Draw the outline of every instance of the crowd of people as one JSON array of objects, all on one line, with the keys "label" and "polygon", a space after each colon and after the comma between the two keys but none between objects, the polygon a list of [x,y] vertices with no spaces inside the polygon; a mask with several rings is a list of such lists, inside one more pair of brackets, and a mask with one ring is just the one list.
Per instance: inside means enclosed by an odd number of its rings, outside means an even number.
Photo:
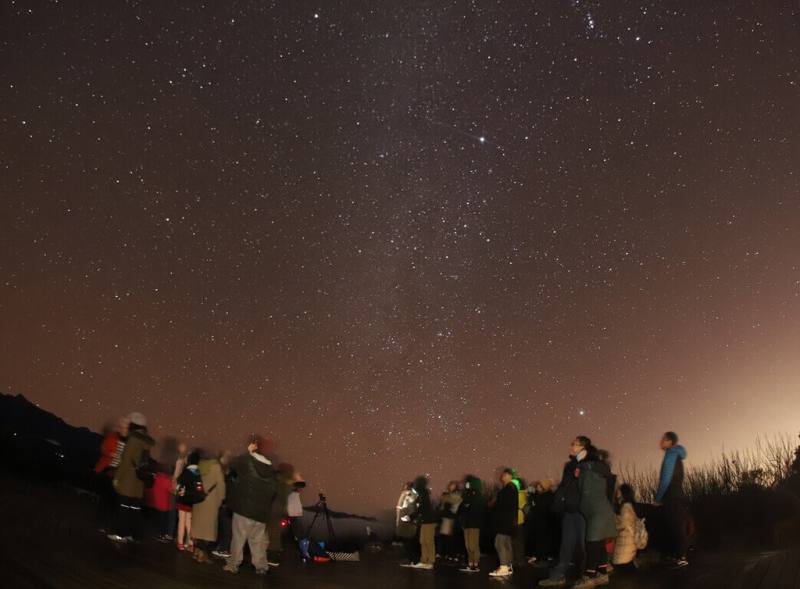
[{"label": "crowd of people", "polygon": [[[617,484],[607,452],[597,449],[586,436],[573,438],[559,484],[545,478],[528,485],[512,467],[499,469],[497,482],[490,487],[474,474],[449,482],[436,501],[432,498],[429,479],[423,475],[404,485],[396,507],[395,532],[404,542],[407,559],[403,566],[432,571],[437,561],[459,564],[463,573],[479,573],[482,541],[492,540],[499,564],[488,575],[508,578],[518,566],[548,567],[548,575],[538,583],[544,587],[566,586],[568,578],[578,578],[573,587],[580,589],[609,584],[611,570],[635,568],[637,553],[648,544],[648,529],[637,511],[636,492],[629,484]],[[151,457],[156,441],[148,434],[146,417],[137,411],[118,421],[115,429],[104,437],[95,469],[108,539],[121,544],[142,539],[144,509],[157,515],[158,539],[194,556],[195,561],[209,563],[212,556],[224,560],[224,571],[237,574],[244,559],[246,545],[257,575],[280,563],[282,528],[290,515],[288,528],[299,537],[298,523],[303,513],[299,493],[306,484],[289,464],[274,465],[265,455],[263,440],[253,435],[240,456],[227,452],[211,455],[180,442],[173,460],[160,464]],[[674,432],[666,432],[659,442],[664,453],[655,500],[667,528],[669,551],[676,567],[688,566],[688,511],[683,489],[686,452]]]},{"label": "crowd of people", "polygon": [[[485,489],[479,477],[471,475],[449,483],[435,505],[427,476],[421,476],[403,486],[396,508],[396,535],[405,542],[407,561],[402,566],[423,570],[433,570],[436,560],[463,563],[462,573],[480,572],[481,534],[492,534],[499,565],[488,574],[493,577],[507,577],[513,574],[515,566],[530,565],[549,568],[548,575],[538,583],[543,587],[562,587],[570,577],[578,579],[573,588],[582,589],[609,584],[612,570],[629,570],[636,567],[637,553],[648,545],[648,532],[644,520],[638,516],[635,490],[628,484],[617,484],[617,478],[612,472],[608,453],[595,447],[587,436],[577,436],[570,444],[569,457],[557,486],[552,480],[540,480],[528,486],[513,468],[500,468],[496,490]],[[683,488],[685,451],[674,432],[666,432],[659,442],[664,454],[655,499],[666,528],[666,542],[670,558],[676,567],[687,566],[689,514]]]},{"label": "crowd of people", "polygon": [[265,574],[269,568],[280,564],[282,527],[288,523],[288,529],[298,532],[297,523],[302,516],[302,503],[298,494],[306,484],[289,464],[274,465],[264,454],[264,441],[255,435],[248,439],[245,451],[236,457],[228,451],[211,456],[198,449],[190,451],[185,443],[178,444],[176,457],[166,465],[153,460],[152,454],[155,442],[147,430],[147,420],[141,413],[135,412],[118,421],[114,430],[104,437],[95,470],[107,538],[117,543],[137,542],[143,538],[144,510],[157,514],[160,542],[175,544],[177,550],[191,554],[196,561],[208,563],[212,555],[224,561],[224,571],[236,574],[243,562],[245,546],[249,547],[252,564],[257,574]]}]

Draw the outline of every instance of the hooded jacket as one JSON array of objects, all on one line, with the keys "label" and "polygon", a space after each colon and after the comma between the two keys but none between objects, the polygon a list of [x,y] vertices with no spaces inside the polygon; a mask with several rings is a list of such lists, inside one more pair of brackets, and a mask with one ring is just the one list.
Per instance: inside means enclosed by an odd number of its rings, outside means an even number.
[{"label": "hooded jacket", "polygon": [[462,523],[463,529],[479,529],[483,526],[486,507],[486,501],[482,491],[482,481],[476,477],[469,477],[467,480],[468,485],[463,494],[463,499],[459,509],[459,513]]},{"label": "hooded jacket", "polygon": [[608,494],[609,487],[614,478],[607,463],[594,457],[578,463],[578,471],[579,510],[586,520],[586,541],[598,541],[616,537],[617,533],[614,509]]},{"label": "hooded jacket", "polygon": [[681,445],[675,445],[665,451],[660,473],[659,485],[656,497],[656,502],[663,502],[678,499],[682,499],[684,496],[683,484],[685,475],[683,462],[687,455],[686,449]]},{"label": "hooded jacket", "polygon": [[146,429],[132,424],[126,444],[121,456],[119,465],[116,470],[113,483],[115,490],[119,495],[133,499],[143,500],[145,488],[143,481],[138,478],[136,471],[139,466],[149,459],[149,453],[155,442],[148,434]]},{"label": "hooded jacket", "polygon": [[258,522],[265,523],[269,522],[273,503],[277,490],[277,481],[275,472],[270,461],[258,454],[248,454],[237,456],[230,464],[232,485],[228,492],[228,506],[235,513]]}]

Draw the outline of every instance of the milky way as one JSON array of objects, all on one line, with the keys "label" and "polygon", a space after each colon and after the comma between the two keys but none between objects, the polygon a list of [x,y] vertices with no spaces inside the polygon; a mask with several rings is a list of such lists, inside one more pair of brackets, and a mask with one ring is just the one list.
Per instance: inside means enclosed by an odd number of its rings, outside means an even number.
[{"label": "milky way", "polygon": [[149,416],[155,436],[176,435],[213,449],[238,446],[254,431],[273,436],[279,456],[290,460],[339,507],[372,511],[392,504],[400,483],[425,471],[437,486],[470,470],[487,477],[498,464],[517,466],[527,478],[556,474],[571,436],[585,432],[622,462],[655,463],[659,432],[677,429],[697,461],[724,447],[746,446],[760,433],[795,431],[800,403],[800,43],[797,7],[788,2],[419,1],[58,2],[6,2],[0,72],[1,388],[25,395],[73,423],[98,427],[120,414],[137,409]]}]

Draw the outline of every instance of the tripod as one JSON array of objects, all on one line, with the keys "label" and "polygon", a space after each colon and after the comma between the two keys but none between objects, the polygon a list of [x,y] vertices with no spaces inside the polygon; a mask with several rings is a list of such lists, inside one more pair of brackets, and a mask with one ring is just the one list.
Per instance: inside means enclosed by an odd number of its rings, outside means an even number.
[{"label": "tripod", "polygon": [[336,539],[331,516],[328,508],[326,496],[320,492],[319,497],[319,501],[314,505],[315,514],[305,534],[306,538],[311,538],[311,533],[317,520],[321,514],[325,521],[329,538],[329,542]]}]

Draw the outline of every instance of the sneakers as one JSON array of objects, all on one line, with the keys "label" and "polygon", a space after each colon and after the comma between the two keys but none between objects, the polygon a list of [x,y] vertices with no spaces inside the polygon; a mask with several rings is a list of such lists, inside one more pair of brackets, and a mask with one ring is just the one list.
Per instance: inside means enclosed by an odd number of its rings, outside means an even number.
[{"label": "sneakers", "polygon": [[578,580],[573,586],[573,589],[591,589],[595,587],[607,585],[611,582],[608,574],[596,574],[589,576],[585,575]]},{"label": "sneakers", "polygon": [[496,569],[488,574],[492,577],[503,577],[512,576],[513,572],[512,568],[506,565],[501,565]]},{"label": "sneakers", "polygon": [[107,537],[110,540],[114,542],[121,543],[125,543],[129,540],[126,538],[116,534],[108,534]]},{"label": "sneakers", "polygon": [[539,581],[538,586],[543,587],[562,587],[566,586],[567,582],[565,577],[558,577],[554,578],[549,578],[543,579]]},{"label": "sneakers", "polygon": [[276,567],[280,566],[280,562],[268,559],[267,563],[269,567]]},{"label": "sneakers", "polygon": [[681,568],[685,567],[689,565],[689,560],[685,557],[680,557],[675,561],[674,566],[677,568]]},{"label": "sneakers", "polygon": [[422,570],[432,570],[434,567],[434,565],[425,563],[418,562],[413,564],[407,565],[408,568],[412,568]]},{"label": "sneakers", "polygon": [[217,549],[217,550],[212,551],[211,554],[216,557],[222,559],[226,559],[230,557],[230,553],[228,551],[222,550]]},{"label": "sneakers", "polygon": [[223,568],[223,571],[228,572],[233,574],[237,574],[239,570],[238,567],[230,564],[226,564]]},{"label": "sneakers", "polygon": [[460,567],[459,571],[465,573],[476,573],[480,571],[479,567],[475,566],[469,566],[461,568]]}]

